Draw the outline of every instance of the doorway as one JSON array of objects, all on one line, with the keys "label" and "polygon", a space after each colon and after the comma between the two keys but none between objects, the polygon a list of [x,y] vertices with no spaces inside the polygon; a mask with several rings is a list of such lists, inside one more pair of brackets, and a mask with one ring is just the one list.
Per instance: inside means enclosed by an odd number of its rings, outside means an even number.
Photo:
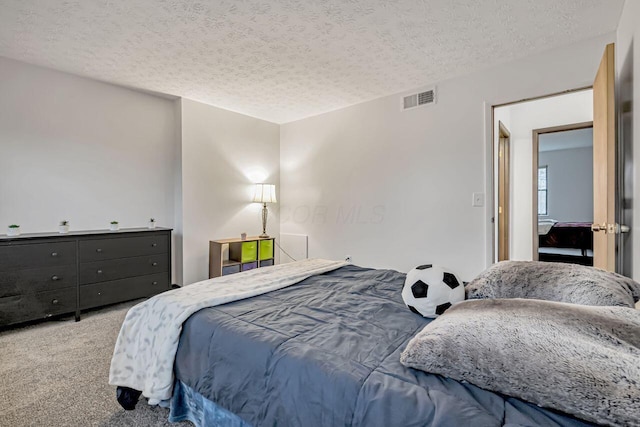
[{"label": "doorway", "polygon": [[533,184],[532,195],[533,217],[538,219],[533,222],[533,260],[579,264],[593,266],[593,234],[591,230],[593,219],[593,122],[580,123],[533,130]]},{"label": "doorway", "polygon": [[[568,123],[579,123],[592,122],[593,148],[593,222],[590,229],[593,233],[593,266],[610,271],[625,271],[623,252],[624,240],[619,234],[630,232],[628,225],[618,223],[626,180],[619,172],[625,158],[624,145],[617,145],[616,130],[615,68],[615,44],[610,44],[605,47],[592,88],[572,91],[568,93],[493,107],[493,130],[497,125],[497,120],[508,123],[511,133],[509,183],[510,181],[509,244],[508,248],[509,260],[531,260],[537,258],[536,242],[538,234],[529,232],[539,227],[533,222],[538,220],[537,204],[546,204],[547,180],[547,168],[539,169],[533,151],[534,139],[538,144],[540,129],[564,126]],[[495,156],[498,152],[499,132],[495,132],[491,144],[493,156],[494,174],[499,173],[494,165],[499,164]],[[580,97],[585,95],[589,97],[566,108],[558,107],[570,96]],[[520,161],[524,173],[517,164],[515,152],[529,152]],[[493,186],[494,201],[498,201],[499,178]],[[494,215],[493,222],[494,242],[501,242],[497,238],[499,227],[495,227]],[[543,188],[532,191],[534,181],[539,179]],[[530,109],[524,115],[516,109],[523,106]],[[518,134],[523,128],[522,142],[517,144]],[[525,126],[516,126],[518,119],[525,122]],[[523,212],[518,215],[514,214],[516,209]],[[553,123],[540,125],[546,120]],[[499,249],[493,259],[498,259]],[[520,202],[516,197],[525,196]],[[581,113],[589,115],[577,118]],[[548,100],[550,104],[542,106]],[[531,126],[532,122],[539,126]]]},{"label": "doorway", "polygon": [[[534,191],[534,177],[537,181],[537,169],[534,175],[534,156],[537,163],[537,149],[533,150],[533,130],[551,129],[577,123],[591,122],[593,117],[593,91],[588,88],[553,96],[494,107],[494,127],[495,131],[494,150],[495,179],[494,183],[495,223],[496,260],[537,260],[537,253],[534,249],[534,226],[537,234],[537,209],[534,215],[534,194],[537,194],[537,184]],[[504,154],[505,130],[509,136],[508,158],[500,159],[501,146]]]}]

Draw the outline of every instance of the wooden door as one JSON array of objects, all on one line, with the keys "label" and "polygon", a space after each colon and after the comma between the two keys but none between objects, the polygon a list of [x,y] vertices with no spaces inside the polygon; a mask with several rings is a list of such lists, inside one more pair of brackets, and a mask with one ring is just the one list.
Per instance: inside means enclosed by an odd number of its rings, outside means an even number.
[{"label": "wooden door", "polygon": [[614,44],[608,44],[605,49],[593,86],[594,106],[593,127],[594,207],[594,218],[592,227],[594,238],[594,266],[609,271],[615,271],[615,250],[617,226],[615,212],[616,148],[615,105],[615,79]]}]

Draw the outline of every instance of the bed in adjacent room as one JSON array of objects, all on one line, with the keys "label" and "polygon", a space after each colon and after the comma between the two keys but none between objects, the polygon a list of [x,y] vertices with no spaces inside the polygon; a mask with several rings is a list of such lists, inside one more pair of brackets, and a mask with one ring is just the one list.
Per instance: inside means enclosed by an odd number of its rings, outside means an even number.
[{"label": "bed in adjacent room", "polygon": [[538,241],[539,260],[553,262],[567,262],[576,263],[584,265],[593,265],[593,234],[591,230],[591,223],[587,222],[560,222],[553,220],[539,220],[538,227],[539,243]]},{"label": "bed in adjacent room", "polygon": [[[431,321],[408,310],[401,297],[405,274],[390,270],[375,270],[340,264],[290,285],[251,297],[211,307],[201,307],[182,324],[173,364],[163,366],[174,366],[169,394],[144,393],[144,387],[160,389],[158,375],[148,376],[118,364],[115,381],[113,363],[111,383],[122,387],[118,390],[128,395],[142,389],[144,396],[153,395],[161,400],[169,395],[172,421],[189,419],[197,425],[242,426],[427,426],[479,425],[486,426],[587,426],[589,422],[512,397],[480,388],[465,381],[459,381],[404,366],[399,359],[408,342]],[[146,361],[148,346],[157,344],[141,342],[155,335],[151,334],[139,343]],[[249,272],[236,275],[238,281],[250,276]],[[137,376],[141,379],[136,383],[123,380]],[[152,325],[156,331],[164,325]],[[161,318],[173,317],[162,313]],[[144,318],[137,312],[136,319]],[[126,354],[117,349],[115,354]]]}]

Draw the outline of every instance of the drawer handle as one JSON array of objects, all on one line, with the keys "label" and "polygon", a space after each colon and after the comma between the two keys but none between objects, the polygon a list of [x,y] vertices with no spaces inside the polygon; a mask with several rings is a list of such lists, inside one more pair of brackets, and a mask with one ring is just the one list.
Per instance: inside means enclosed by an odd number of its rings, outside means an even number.
[{"label": "drawer handle", "polygon": [[97,248],[96,251],[98,253],[102,253],[102,249],[101,248]]},{"label": "drawer handle", "polygon": [[52,282],[53,281],[57,281],[61,279],[59,276],[55,275],[51,277]]},{"label": "drawer handle", "polygon": [[153,262],[152,265],[153,267],[154,265],[154,267],[158,265],[158,263],[157,262]]},{"label": "drawer handle", "polygon": [[53,299],[52,302],[53,305],[57,305],[59,302],[59,300],[57,299]]},{"label": "drawer handle", "polygon": [[44,318],[45,316],[45,318],[49,318],[53,316],[52,314],[45,314]]},{"label": "drawer handle", "polygon": [[97,269],[97,274],[102,274],[103,272],[103,271],[99,269],[98,271]]},{"label": "drawer handle", "polygon": [[97,295],[100,296],[101,296],[101,292],[98,292]]},{"label": "drawer handle", "polygon": [[56,252],[52,252],[51,255],[53,257],[57,257],[58,255],[58,253]]},{"label": "drawer handle", "polygon": [[153,247],[157,247],[157,243],[152,243],[151,246]]},{"label": "drawer handle", "polygon": [[157,281],[153,281],[152,284],[152,285],[156,285],[159,283]]}]

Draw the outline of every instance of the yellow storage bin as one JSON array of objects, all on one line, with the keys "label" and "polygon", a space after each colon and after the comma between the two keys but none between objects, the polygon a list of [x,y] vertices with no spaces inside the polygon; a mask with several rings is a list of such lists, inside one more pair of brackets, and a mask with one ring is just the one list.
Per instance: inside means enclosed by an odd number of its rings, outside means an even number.
[{"label": "yellow storage bin", "polygon": [[239,242],[234,242],[229,244],[229,259],[237,261],[243,263],[257,261],[258,253],[258,242],[254,240],[253,241]]},{"label": "yellow storage bin", "polygon": [[242,242],[242,251],[241,262],[244,263],[258,260],[257,259],[257,242],[255,241]]},{"label": "yellow storage bin", "polygon": [[274,243],[273,239],[269,239],[267,240],[260,240],[259,243],[260,244],[259,257],[260,260],[265,260],[270,259],[274,257]]}]

